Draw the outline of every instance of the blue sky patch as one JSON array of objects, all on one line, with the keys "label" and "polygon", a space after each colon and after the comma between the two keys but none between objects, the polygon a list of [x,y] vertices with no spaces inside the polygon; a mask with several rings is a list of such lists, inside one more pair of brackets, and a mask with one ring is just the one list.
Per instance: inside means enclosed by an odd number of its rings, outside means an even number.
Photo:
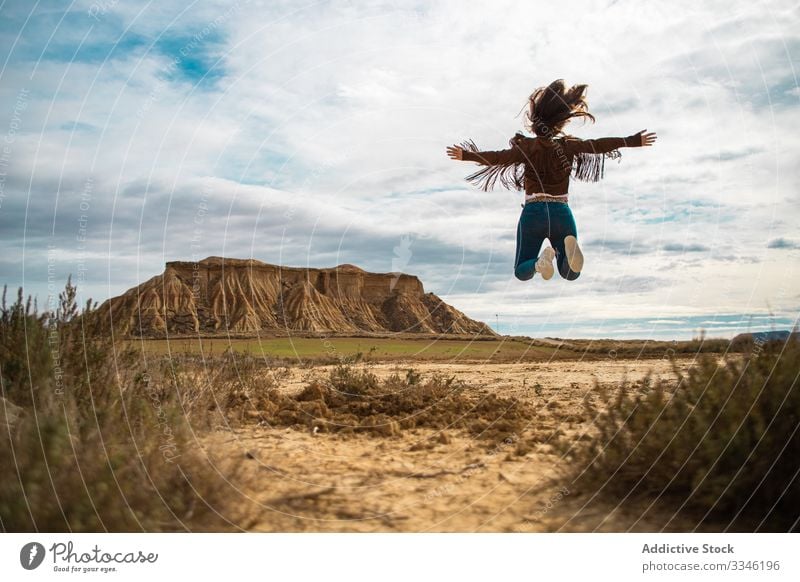
[{"label": "blue sky patch", "polygon": [[221,53],[220,49],[223,42],[223,36],[217,31],[211,31],[204,35],[200,32],[194,34],[165,36],[158,40],[155,46],[158,51],[170,60],[170,67],[165,78],[172,81],[187,81],[193,84],[204,85],[212,84],[225,75],[221,62],[217,62]]}]

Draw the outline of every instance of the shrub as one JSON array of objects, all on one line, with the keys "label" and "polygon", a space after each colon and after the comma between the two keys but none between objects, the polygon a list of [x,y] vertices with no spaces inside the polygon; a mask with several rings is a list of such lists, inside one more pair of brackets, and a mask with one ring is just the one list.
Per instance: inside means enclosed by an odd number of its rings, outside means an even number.
[{"label": "shrub", "polygon": [[33,386],[50,386],[55,378],[51,372],[53,363],[48,345],[48,332],[50,328],[47,314],[39,314],[37,309],[31,298],[24,299],[22,289],[18,290],[17,300],[11,305],[7,305],[7,290],[4,286],[0,314],[0,380],[5,397],[20,405],[31,405],[33,400]]},{"label": "shrub", "polygon": [[181,397],[159,374],[151,375],[144,365],[107,335],[90,333],[94,307],[90,302],[79,316],[75,300],[75,288],[69,280],[56,310],[40,313],[30,299],[24,302],[21,289],[14,305],[7,305],[4,292],[0,322],[0,381],[3,421],[0,436],[0,529],[6,531],[149,531],[246,529],[250,523],[238,508],[244,508],[226,480],[237,477],[238,466],[228,466],[223,476],[193,444]]},{"label": "shrub", "polygon": [[291,396],[276,392],[261,392],[265,397],[258,402],[249,402],[255,412],[265,424],[283,426],[302,426],[324,432],[349,433],[363,433],[381,436],[394,436],[403,430],[421,428],[463,430],[474,437],[489,442],[496,442],[508,439],[517,440],[531,421],[533,412],[531,408],[516,399],[469,391],[466,385],[453,379],[436,376],[423,380],[418,372],[409,369],[404,376],[396,374],[382,381],[367,370],[357,370],[345,364],[332,369],[327,381],[310,383],[298,394]]},{"label": "shrub", "polygon": [[620,389],[616,395],[601,392],[602,411],[587,401],[588,412],[594,416],[598,436],[573,451],[572,443],[561,443],[573,458],[571,478],[580,489],[619,502],[629,497],[657,501],[656,506],[714,528],[750,531],[784,531],[797,529],[800,516],[800,386],[800,348],[795,341],[720,362],[711,356],[703,358],[684,377],[676,369],[677,387],[645,380],[636,390]]}]

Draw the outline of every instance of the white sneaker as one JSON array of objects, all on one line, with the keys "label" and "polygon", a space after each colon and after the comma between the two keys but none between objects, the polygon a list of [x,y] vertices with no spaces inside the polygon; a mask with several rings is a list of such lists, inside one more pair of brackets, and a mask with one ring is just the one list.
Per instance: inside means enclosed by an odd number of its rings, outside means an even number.
[{"label": "white sneaker", "polygon": [[584,264],[584,257],[575,237],[569,234],[564,240],[568,264],[572,272],[579,273],[582,271]]},{"label": "white sneaker", "polygon": [[552,278],[554,274],[554,270],[553,261],[555,257],[555,252],[552,247],[548,246],[542,252],[535,265],[536,272],[540,273],[543,279],[548,280]]}]

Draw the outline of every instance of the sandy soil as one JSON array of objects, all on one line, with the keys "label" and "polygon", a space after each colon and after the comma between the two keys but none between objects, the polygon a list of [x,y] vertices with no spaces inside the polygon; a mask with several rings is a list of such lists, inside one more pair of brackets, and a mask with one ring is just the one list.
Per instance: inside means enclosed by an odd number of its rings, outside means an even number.
[{"label": "sandy soil", "polygon": [[[691,530],[695,525],[683,523],[626,502],[624,506],[592,505],[569,489],[569,482],[554,479],[564,463],[550,442],[559,433],[573,439],[590,438],[591,421],[583,411],[582,400],[596,390],[596,382],[603,386],[617,386],[624,377],[633,383],[652,371],[655,376],[671,378],[671,364],[663,360],[610,360],[606,362],[569,362],[473,365],[429,363],[367,365],[379,377],[413,368],[427,375],[436,373],[465,380],[475,387],[526,400],[536,408],[535,418],[528,430],[538,435],[539,444],[521,454],[513,440],[494,443],[476,441],[459,431],[412,430],[395,437],[349,436],[255,426],[213,432],[202,444],[223,472],[230,463],[240,463],[244,478],[230,482],[258,515],[255,531],[632,531]],[[290,369],[280,376],[281,388],[296,392],[311,378],[328,374],[325,367],[310,369]],[[693,361],[681,360],[678,367],[686,370]]]}]

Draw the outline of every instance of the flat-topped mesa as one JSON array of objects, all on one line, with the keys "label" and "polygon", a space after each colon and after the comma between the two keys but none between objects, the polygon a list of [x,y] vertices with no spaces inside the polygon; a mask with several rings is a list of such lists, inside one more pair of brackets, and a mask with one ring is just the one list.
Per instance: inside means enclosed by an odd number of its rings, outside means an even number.
[{"label": "flat-topped mesa", "polygon": [[212,334],[221,332],[292,331],[348,333],[363,332],[397,332],[495,335],[484,323],[472,320],[431,293],[426,294],[420,280],[415,276],[399,273],[370,273],[350,264],[329,268],[308,268],[273,265],[250,259],[233,259],[210,257],[198,262],[175,261],[167,263],[163,273],[115,298],[110,299],[101,306],[99,315],[124,334],[156,337],[168,334]]}]

